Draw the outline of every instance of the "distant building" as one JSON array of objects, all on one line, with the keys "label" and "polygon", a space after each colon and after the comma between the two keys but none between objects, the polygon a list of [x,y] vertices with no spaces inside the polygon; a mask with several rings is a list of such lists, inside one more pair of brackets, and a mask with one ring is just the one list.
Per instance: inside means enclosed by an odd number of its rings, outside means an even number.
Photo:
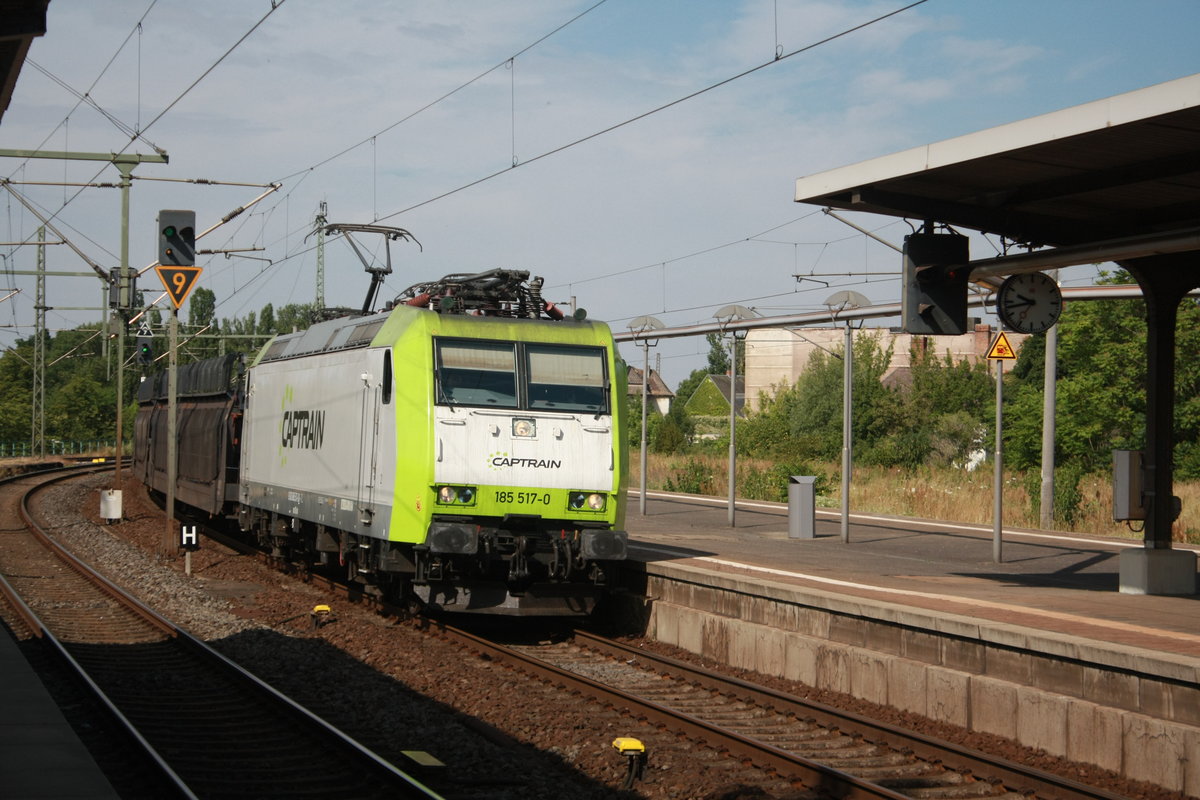
[{"label": "distant building", "polygon": [[[761,408],[760,395],[772,395],[776,386],[792,386],[806,367],[813,352],[819,348],[840,353],[845,334],[842,328],[822,327],[788,329],[774,328],[749,330],[746,341],[746,392],[752,409]],[[988,324],[977,324],[972,332],[958,336],[925,336],[892,331],[887,329],[864,329],[855,332],[855,336],[879,336],[881,348],[893,347],[892,360],[881,381],[888,387],[911,386],[910,349],[914,346],[930,351],[942,361],[948,353],[955,362],[964,360],[974,363],[984,361],[997,330]],[[1008,331],[1005,336],[1017,353],[1029,335]]]},{"label": "distant building", "polygon": [[[649,400],[649,406],[655,409],[664,417],[670,410],[672,401],[675,396],[655,370],[650,369],[650,382],[647,387],[647,396]],[[641,399],[643,391],[643,370],[630,366],[627,373],[628,387],[628,397]]]},{"label": "distant building", "polygon": [[[708,374],[684,405],[684,410],[689,414],[699,416],[728,416],[731,402],[730,390],[731,376]],[[744,415],[746,398],[744,379],[740,375],[737,380],[735,401],[738,416]]]}]

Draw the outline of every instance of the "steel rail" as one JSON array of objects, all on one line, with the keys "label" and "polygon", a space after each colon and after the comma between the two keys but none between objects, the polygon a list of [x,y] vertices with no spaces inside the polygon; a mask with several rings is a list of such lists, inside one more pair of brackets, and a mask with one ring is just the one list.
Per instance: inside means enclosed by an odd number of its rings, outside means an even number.
[{"label": "steel rail", "polygon": [[540,677],[604,704],[627,712],[632,716],[683,734],[718,750],[727,752],[761,767],[769,768],[784,777],[797,778],[806,786],[842,800],[912,800],[908,796],[769,745],[713,725],[695,717],[638,697],[513,650],[452,626],[440,625],[438,630],[453,640],[494,659]]},{"label": "steel rail", "polygon": [[[137,728],[118,708],[62,643],[32,610],[6,579],[0,576],[0,581],[6,597],[39,639],[43,641],[53,655],[104,709],[118,728],[137,745],[148,762],[154,765],[163,780],[184,798],[194,800],[198,798],[155,748],[145,739]],[[39,475],[51,474],[50,478],[28,488],[23,492],[19,502],[19,513],[29,533],[74,571],[90,581],[99,578],[94,584],[111,596],[115,587],[58,545],[33,519],[29,507],[29,501],[34,494],[50,485],[83,473],[99,470],[105,468],[88,465],[84,467],[62,467],[35,473]],[[5,485],[30,476],[29,472],[3,479]]]},{"label": "steel rail", "polygon": [[1008,789],[1040,798],[1057,798],[1064,800],[1121,800],[1121,796],[1034,768],[1010,762],[979,751],[936,739],[851,712],[841,710],[718,673],[689,663],[622,644],[578,629],[575,633],[575,644],[622,660],[633,658],[652,665],[657,670],[714,691],[778,710],[811,718],[821,725],[862,734],[863,738],[899,750],[907,750],[923,760],[940,761],[949,769],[957,771],[967,770],[980,780],[1002,782]]},{"label": "steel rail", "polygon": [[[441,796],[408,774],[312,712],[137,600],[53,540],[33,518],[28,503],[32,494],[55,482],[75,476],[76,471],[53,478],[29,489],[20,500],[20,511],[23,521],[38,540],[75,572],[182,647],[231,675],[294,717],[315,728],[340,746],[368,762],[371,766],[406,786],[405,797],[433,798],[441,800]],[[143,746],[150,757],[185,797],[197,797],[184,781],[93,680],[67,650],[39,620],[37,624],[65,660],[130,735]]]}]

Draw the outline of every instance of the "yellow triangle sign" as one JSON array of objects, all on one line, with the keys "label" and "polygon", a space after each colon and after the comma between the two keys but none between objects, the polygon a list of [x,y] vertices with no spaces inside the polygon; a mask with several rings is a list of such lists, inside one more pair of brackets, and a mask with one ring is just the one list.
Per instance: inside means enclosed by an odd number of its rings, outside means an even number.
[{"label": "yellow triangle sign", "polygon": [[1004,332],[1000,331],[991,346],[987,355],[987,359],[1016,359],[1016,354],[1014,350],[1011,346]]},{"label": "yellow triangle sign", "polygon": [[162,282],[176,309],[179,309],[193,288],[203,268],[195,266],[157,266],[156,270]]}]

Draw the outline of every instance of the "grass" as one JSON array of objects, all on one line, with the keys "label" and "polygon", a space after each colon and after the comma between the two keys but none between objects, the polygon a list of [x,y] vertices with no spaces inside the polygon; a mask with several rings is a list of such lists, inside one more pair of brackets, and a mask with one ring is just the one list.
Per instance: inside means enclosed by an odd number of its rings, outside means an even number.
[{"label": "grass", "polygon": [[[877,467],[855,467],[851,485],[850,511],[919,517],[965,523],[992,525],[994,520],[993,471],[989,464],[973,472],[948,468],[924,468],[915,471]],[[648,488],[728,496],[727,456],[702,454],[670,455],[649,454],[647,469]],[[1110,476],[1096,473],[1081,479],[1076,517],[1071,523],[1056,522],[1053,529],[1141,539],[1141,522],[1134,522],[1135,531],[1123,522],[1113,522]],[[1027,476],[1022,473],[1005,473],[1002,500],[1003,524],[1010,527],[1040,528],[1039,515],[1026,490]],[[738,459],[737,497],[782,501],[786,498],[786,477],[773,476],[773,485],[763,485],[773,463],[755,459]],[[1178,542],[1200,543],[1200,482],[1176,482],[1175,493],[1181,498],[1183,511],[1175,525],[1173,539]],[[840,508],[840,464],[814,462],[809,473],[818,475],[818,506]],[[634,455],[631,460],[630,486],[636,488],[640,481],[638,458]]]}]

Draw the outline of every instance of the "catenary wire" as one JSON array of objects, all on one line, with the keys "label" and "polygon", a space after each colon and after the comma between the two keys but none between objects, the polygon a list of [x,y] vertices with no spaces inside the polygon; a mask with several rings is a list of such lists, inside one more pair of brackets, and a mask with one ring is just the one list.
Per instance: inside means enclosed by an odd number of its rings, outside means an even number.
[{"label": "catenary wire", "polygon": [[777,57],[630,118],[541,153],[531,158],[496,171],[465,184],[381,217],[376,217],[376,222],[389,219],[441,200],[510,172],[520,167],[528,165],[570,149],[690,100],[800,54],[829,43],[923,4],[929,0],[916,0],[909,4]]},{"label": "catenary wire", "polygon": [[282,183],[292,178],[308,173],[339,158],[403,124],[413,118],[430,109],[510,63],[515,59],[531,50],[604,4],[608,0],[600,0],[591,6],[501,61],[453,89],[373,134],[309,167],[290,174],[276,181]]},{"label": "catenary wire", "polygon": [[[117,59],[135,33],[139,31],[143,23],[159,0],[151,0],[149,5],[93,81],[83,93],[78,92],[45,69],[27,57],[26,61],[71,93],[77,97],[77,101],[59,124],[33,149],[41,150],[54,134],[58,130],[64,126],[80,105],[86,102],[115,124],[123,132],[128,133],[131,129],[100,108],[91,95],[92,92]],[[10,173],[9,177],[27,163],[27,158]],[[152,143],[143,139],[147,145],[158,151],[160,150]]]}]

